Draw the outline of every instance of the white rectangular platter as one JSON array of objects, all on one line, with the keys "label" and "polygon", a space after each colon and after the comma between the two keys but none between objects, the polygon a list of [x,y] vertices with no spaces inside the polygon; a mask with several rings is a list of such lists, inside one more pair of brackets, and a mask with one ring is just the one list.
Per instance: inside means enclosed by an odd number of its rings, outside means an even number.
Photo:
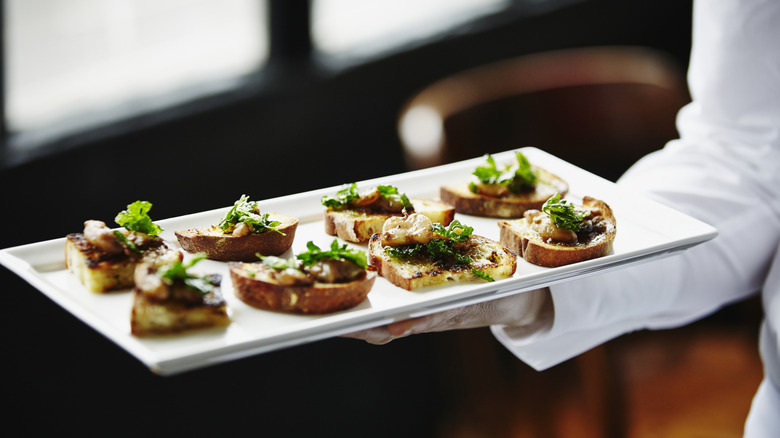
[{"label": "white rectangular platter", "polygon": [[[542,268],[520,260],[514,277],[493,282],[476,281],[465,284],[451,284],[410,292],[397,287],[379,277],[366,301],[352,309],[327,315],[311,316],[265,311],[248,306],[235,297],[226,263],[204,260],[193,268],[199,272],[223,274],[222,288],[232,320],[230,327],[180,335],[141,339],[131,335],[129,321],[132,298],[131,290],[102,294],[90,293],[64,268],[64,238],[4,249],[0,251],[0,262],[68,311],[113,341],[158,374],[169,375],[295,345],[311,342],[438,311],[489,300],[665,256],[709,240],[716,235],[715,229],[697,220],[647,199],[628,192],[612,183],[535,148],[523,148],[523,152],[531,162],[564,178],[570,185],[569,199],[578,202],[584,194],[604,200],[615,212],[618,230],[612,253],[604,257],[558,268]],[[333,194],[342,187],[331,187],[260,202],[262,212],[274,211],[298,217],[300,222],[293,247],[283,257],[290,257],[306,250],[306,242],[311,241],[326,249],[334,239],[323,232],[321,196]],[[438,199],[439,187],[444,184],[469,180],[472,170],[484,160],[478,158],[433,168],[358,182],[359,187],[366,188],[380,184],[392,184],[410,197]],[[162,235],[172,246],[178,247],[173,231],[218,224],[230,206],[224,208],[163,220],[154,220],[165,229]],[[456,219],[474,228],[474,233],[498,240],[497,220],[457,214]],[[513,150],[493,155],[499,165],[510,162],[514,155]],[[365,251],[366,244],[349,244]]]}]

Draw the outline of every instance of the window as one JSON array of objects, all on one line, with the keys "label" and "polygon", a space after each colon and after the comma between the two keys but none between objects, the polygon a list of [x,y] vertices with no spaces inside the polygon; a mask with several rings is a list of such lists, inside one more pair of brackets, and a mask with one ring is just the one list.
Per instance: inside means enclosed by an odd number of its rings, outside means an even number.
[{"label": "window", "polygon": [[357,59],[376,56],[414,42],[429,38],[479,17],[500,11],[511,4],[511,0],[346,0],[315,0],[312,4],[312,37],[314,48],[323,55],[329,58],[339,60]]},{"label": "window", "polygon": [[268,55],[265,1],[257,0],[6,0],[5,4],[6,44],[5,57],[6,101],[5,112],[8,131],[22,135],[43,132],[76,130],[223,90],[263,64]]}]

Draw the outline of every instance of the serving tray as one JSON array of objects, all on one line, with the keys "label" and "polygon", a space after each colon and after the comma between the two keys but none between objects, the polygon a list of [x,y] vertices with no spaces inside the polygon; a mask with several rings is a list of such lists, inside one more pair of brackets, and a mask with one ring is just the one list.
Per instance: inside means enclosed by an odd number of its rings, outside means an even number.
[{"label": "serving tray", "polygon": [[[494,299],[672,254],[711,239],[717,234],[714,228],[679,212],[625,190],[610,182],[535,148],[520,149],[531,162],[552,172],[566,180],[570,187],[569,199],[578,203],[585,194],[604,200],[614,211],[618,230],[612,253],[601,258],[556,268],[537,267],[519,258],[517,270],[513,277],[492,282],[477,281],[461,284],[452,283],[411,292],[397,287],[379,277],[365,302],[349,310],[318,316],[300,315],[260,310],[247,305],[235,297],[226,263],[206,260],[192,268],[198,272],[223,274],[222,289],[233,322],[226,328],[150,338],[138,338],[130,335],[130,312],[133,294],[130,290],[101,294],[89,292],[66,269],[64,263],[64,237],[0,250],[0,262],[68,311],[113,341],[157,374],[169,375],[300,344],[311,342],[434,312]],[[306,244],[309,240],[326,249],[335,238],[323,232],[321,196],[334,194],[341,186],[260,201],[261,212],[274,211],[297,217],[300,221],[293,247],[282,257],[290,257],[306,250]],[[439,186],[468,180],[475,167],[483,162],[482,157],[442,166],[358,182],[360,188],[390,183],[412,198],[438,198]],[[179,248],[173,231],[216,224],[223,218],[229,207],[156,221],[164,230],[162,236],[174,247]],[[474,233],[498,240],[497,220],[457,214],[456,219],[474,228]],[[493,155],[499,165],[513,161],[514,150]],[[366,244],[348,244],[353,247],[366,250]]]}]

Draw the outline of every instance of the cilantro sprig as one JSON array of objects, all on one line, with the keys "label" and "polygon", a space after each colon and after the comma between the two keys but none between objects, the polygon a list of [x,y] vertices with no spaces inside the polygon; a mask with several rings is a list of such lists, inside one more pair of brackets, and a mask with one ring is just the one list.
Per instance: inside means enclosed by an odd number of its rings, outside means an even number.
[{"label": "cilantro sprig", "polygon": [[310,266],[321,260],[337,259],[347,260],[352,262],[365,269],[368,265],[366,255],[364,251],[349,248],[347,244],[339,245],[338,239],[334,239],[330,246],[330,250],[322,250],[310,240],[307,244],[307,251],[299,254],[295,257],[305,266]]},{"label": "cilantro sprig", "polygon": [[[502,169],[498,167],[493,157],[489,154],[485,154],[485,163],[477,167],[472,174],[483,184],[495,184],[506,185],[510,193],[518,193],[530,187],[534,186],[537,182],[537,176],[527,158],[520,151],[515,152],[516,162],[506,166]],[[472,183],[469,186],[472,192],[477,193],[478,191],[476,184]]]},{"label": "cilantro sprig", "polygon": [[262,215],[257,213],[259,210],[258,205],[258,201],[249,201],[249,196],[243,194],[234,204],[232,208],[227,213],[218,226],[222,230],[227,233],[232,232],[238,223],[244,223],[252,228],[253,233],[258,234],[268,231],[274,231],[280,234],[285,234],[277,228],[281,223],[280,221],[270,220],[268,212]]},{"label": "cilantro sprig", "polygon": [[117,214],[115,218],[115,222],[129,231],[139,232],[151,235],[158,235],[164,230],[153,222],[148,213],[152,206],[151,202],[138,200],[128,205],[127,209]]},{"label": "cilantro sprig", "polygon": [[579,210],[572,204],[566,200],[561,198],[560,192],[556,194],[546,201],[542,207],[542,211],[549,215],[555,225],[562,229],[574,231],[579,231],[583,221],[587,215]]},{"label": "cilantro sprig", "polygon": [[188,287],[201,295],[205,295],[215,290],[217,286],[208,281],[207,277],[190,273],[188,269],[207,257],[205,253],[198,253],[192,257],[189,261],[185,263],[178,260],[170,264],[164,266],[158,269],[157,273],[166,284],[170,286],[176,282],[181,281]]}]

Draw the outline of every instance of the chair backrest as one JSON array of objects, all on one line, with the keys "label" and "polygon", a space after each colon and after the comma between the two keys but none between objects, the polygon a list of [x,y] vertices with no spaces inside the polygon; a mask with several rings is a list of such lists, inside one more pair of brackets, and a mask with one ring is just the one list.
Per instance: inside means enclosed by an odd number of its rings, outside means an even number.
[{"label": "chair backrest", "polygon": [[537,147],[603,177],[614,180],[641,156],[660,148],[668,141],[677,137],[675,118],[678,111],[689,99],[683,73],[662,54],[643,47],[593,47],[534,54],[495,63],[458,73],[431,84],[411,98],[402,110],[399,119],[399,130],[408,169],[417,169],[525,146]]}]

